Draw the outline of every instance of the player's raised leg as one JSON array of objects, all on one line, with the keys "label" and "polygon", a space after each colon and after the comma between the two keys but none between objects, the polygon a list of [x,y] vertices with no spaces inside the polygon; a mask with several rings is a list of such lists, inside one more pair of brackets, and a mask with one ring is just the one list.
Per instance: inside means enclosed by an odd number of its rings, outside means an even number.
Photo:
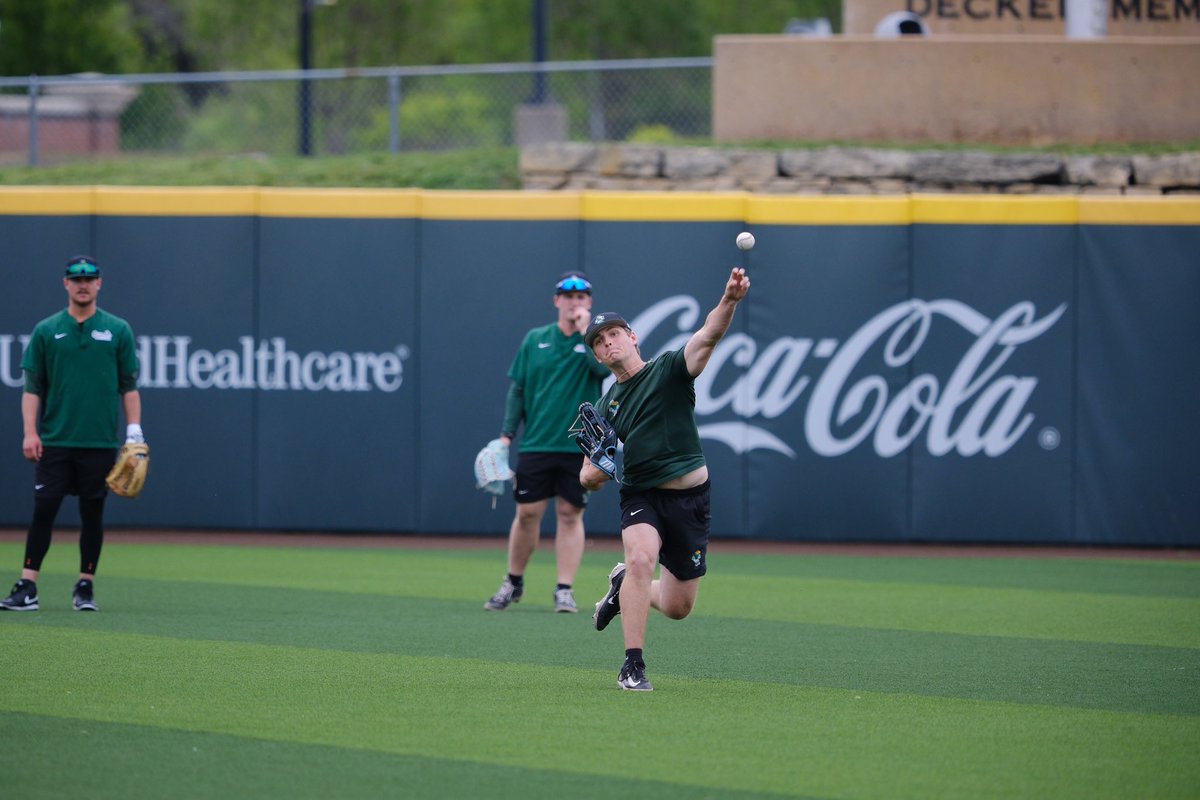
[{"label": "player's raised leg", "polygon": [[666,568],[661,570],[659,579],[653,582],[651,596],[652,606],[669,618],[677,620],[686,618],[694,608],[701,578],[682,581],[677,578]]}]

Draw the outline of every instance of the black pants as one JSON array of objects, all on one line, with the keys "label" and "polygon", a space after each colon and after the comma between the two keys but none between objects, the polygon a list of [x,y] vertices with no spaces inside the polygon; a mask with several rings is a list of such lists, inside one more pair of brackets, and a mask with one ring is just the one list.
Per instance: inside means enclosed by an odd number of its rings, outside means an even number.
[{"label": "black pants", "polygon": [[46,446],[35,470],[35,493],[33,518],[27,535],[24,568],[39,571],[50,546],[55,520],[66,494],[79,495],[79,510],[81,521],[80,544],[80,573],[95,574],[104,538],[103,512],[107,491],[104,479],[115,460],[115,449],[71,448]]}]

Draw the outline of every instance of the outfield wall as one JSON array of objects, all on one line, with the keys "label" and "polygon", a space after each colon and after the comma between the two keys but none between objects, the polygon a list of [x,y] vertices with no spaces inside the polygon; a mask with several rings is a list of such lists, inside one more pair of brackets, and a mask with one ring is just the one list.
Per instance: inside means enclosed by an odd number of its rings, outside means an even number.
[{"label": "outfield wall", "polygon": [[[32,471],[20,455],[20,351],[35,322],[65,305],[60,264],[75,251],[95,254],[106,273],[100,304],[130,321],[141,345],[144,425],[155,454],[147,493],[136,501],[110,500],[110,526],[503,534],[512,516],[511,499],[492,505],[473,485],[472,457],[499,430],[510,361],[526,329],[553,320],[552,283],[566,269],[585,269],[596,283],[596,310],[619,310],[633,322],[648,355],[680,344],[718,298],[730,265],[746,263],[754,285],[697,388],[697,414],[714,478],[713,530],[716,536],[802,540],[963,541],[1165,545],[1200,545],[1200,433],[1195,410],[1200,387],[1200,200],[1161,198],[920,196],[849,198],[671,194],[69,188],[0,188],[0,444],[0,527],[28,524]],[[595,495],[587,520],[592,532],[617,532],[616,491]],[[746,257],[732,246],[742,228],[756,232],[759,246]]]}]

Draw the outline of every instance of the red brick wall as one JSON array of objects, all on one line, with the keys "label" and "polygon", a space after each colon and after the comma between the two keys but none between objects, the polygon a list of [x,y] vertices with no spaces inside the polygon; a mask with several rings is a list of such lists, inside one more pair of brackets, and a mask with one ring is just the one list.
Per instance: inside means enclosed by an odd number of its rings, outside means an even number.
[{"label": "red brick wall", "polygon": [[[56,117],[39,117],[37,124],[39,154],[61,155],[76,154],[82,155],[113,154],[119,153],[119,123],[116,118]],[[29,116],[17,116],[1,115],[0,120],[0,151],[27,151],[29,147]]]}]

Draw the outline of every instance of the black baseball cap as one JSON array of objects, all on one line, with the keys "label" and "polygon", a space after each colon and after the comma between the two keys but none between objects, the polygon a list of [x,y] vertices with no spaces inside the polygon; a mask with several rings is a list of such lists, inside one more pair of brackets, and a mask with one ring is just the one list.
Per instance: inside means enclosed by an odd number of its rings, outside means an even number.
[{"label": "black baseball cap", "polygon": [[70,258],[66,264],[65,275],[67,278],[100,277],[100,269],[96,262],[90,256],[82,255],[77,255]]},{"label": "black baseball cap", "polygon": [[590,294],[592,290],[592,285],[584,273],[577,271],[571,271],[561,275],[555,286],[556,294],[560,293],[575,292],[584,292]]},{"label": "black baseball cap", "polygon": [[584,334],[584,341],[588,348],[591,349],[596,337],[603,329],[614,326],[620,326],[630,329],[628,322],[616,312],[604,312],[593,317],[588,326]]}]

